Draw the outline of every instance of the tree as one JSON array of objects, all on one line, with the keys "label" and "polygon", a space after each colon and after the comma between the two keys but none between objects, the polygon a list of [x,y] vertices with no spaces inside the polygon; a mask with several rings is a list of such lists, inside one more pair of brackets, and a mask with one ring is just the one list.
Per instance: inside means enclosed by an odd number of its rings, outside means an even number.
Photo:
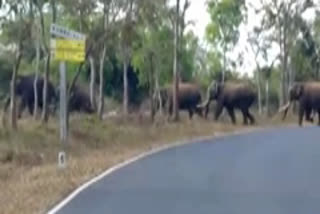
[{"label": "tree", "polygon": [[174,37],[174,55],[173,74],[174,78],[173,91],[173,116],[174,121],[178,121],[179,119],[178,103],[179,85],[180,78],[179,77],[178,62],[179,58],[179,46],[178,48],[179,42],[179,16],[180,4],[180,0],[177,0],[176,3],[176,12]]},{"label": "tree", "polygon": [[17,128],[16,99],[15,95],[16,81],[19,69],[23,55],[24,48],[30,40],[31,36],[31,25],[30,21],[27,16],[27,8],[26,4],[24,4],[18,1],[11,1],[6,3],[7,10],[2,18],[2,26],[3,32],[6,36],[8,45],[12,45],[14,61],[13,63],[12,76],[10,84],[10,115],[11,125],[14,130],[18,129]]},{"label": "tree", "polygon": [[152,122],[154,119],[154,98],[157,98],[160,108],[160,115],[162,115],[162,102],[160,94],[160,84],[163,83],[161,76],[167,76],[168,70],[166,67],[171,64],[172,57],[168,52],[170,49],[172,41],[166,21],[168,12],[168,8],[166,6],[166,0],[158,1],[140,1],[138,14],[139,18],[138,25],[136,26],[137,32],[137,38],[133,45],[133,52],[132,63],[135,69],[139,70],[139,75],[140,85],[147,85],[149,89],[149,96],[151,103],[151,109],[150,114]]},{"label": "tree", "polygon": [[299,1],[294,0],[286,1],[280,1],[276,0],[268,1],[269,2],[260,0],[262,7],[254,10],[258,13],[263,16],[262,22],[264,23],[264,31],[269,32],[268,39],[272,40],[279,48],[280,52],[280,60],[282,69],[280,86],[281,90],[280,97],[280,105],[288,101],[288,90],[289,86],[293,81],[293,75],[292,70],[290,64],[290,51],[295,44],[297,39],[300,32],[300,24],[298,20],[301,20],[301,16],[307,9],[311,8],[315,5],[312,0]]},{"label": "tree", "polygon": [[262,114],[262,96],[261,77],[262,69],[260,64],[261,56],[266,61],[268,60],[268,56],[267,52],[271,47],[271,43],[269,40],[265,40],[262,35],[262,32],[263,26],[261,27],[255,27],[252,34],[249,34],[248,39],[249,45],[254,55],[254,59],[256,64],[256,80],[258,91],[258,106],[259,114]]},{"label": "tree", "polygon": [[225,79],[225,73],[227,69],[227,65],[226,52],[231,50],[237,42],[239,38],[239,25],[244,21],[246,9],[245,4],[245,0],[208,0],[208,10],[210,17],[210,22],[206,29],[206,36],[208,41],[212,44],[214,48],[220,49],[220,52],[222,52],[223,58],[222,81],[226,80]]},{"label": "tree", "polygon": [[123,63],[123,85],[124,83],[123,92],[123,112],[126,117],[129,113],[128,108],[129,99],[128,86],[128,68],[132,55],[132,43],[134,35],[134,26],[136,22],[135,21],[133,15],[134,17],[134,0],[127,0],[126,4],[124,8],[125,12],[125,18],[123,22],[123,28],[121,34],[121,44]]}]

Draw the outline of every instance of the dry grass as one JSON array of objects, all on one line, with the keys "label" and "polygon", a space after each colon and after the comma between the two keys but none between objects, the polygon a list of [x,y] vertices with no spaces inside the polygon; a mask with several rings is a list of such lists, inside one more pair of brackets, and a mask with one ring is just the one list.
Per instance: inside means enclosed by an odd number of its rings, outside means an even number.
[{"label": "dry grass", "polygon": [[[30,119],[19,121],[19,131],[15,134],[2,129],[0,143],[0,213],[10,214],[29,213],[45,213],[47,209],[55,204],[79,185],[109,167],[137,154],[173,141],[200,136],[216,135],[220,133],[228,133],[238,130],[250,129],[254,127],[233,126],[228,122],[223,124],[197,119],[190,121],[186,119],[179,123],[151,123],[142,117],[134,117],[127,121],[116,119],[100,122],[93,118],[73,118],[70,124],[71,129],[67,148],[68,160],[68,170],[58,170],[56,161],[58,152],[61,148],[57,126],[57,121],[50,121],[46,128]],[[272,124],[278,124],[278,119],[273,119]]]}]

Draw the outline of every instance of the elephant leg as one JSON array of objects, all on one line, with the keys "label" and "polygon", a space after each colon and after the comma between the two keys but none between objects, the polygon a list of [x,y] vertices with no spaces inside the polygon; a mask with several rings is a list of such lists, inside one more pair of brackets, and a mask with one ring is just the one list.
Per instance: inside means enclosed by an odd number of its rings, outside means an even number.
[{"label": "elephant leg", "polygon": [[214,119],[217,120],[218,120],[218,119],[221,114],[223,110],[223,105],[218,103],[218,104],[215,111]]},{"label": "elephant leg", "polygon": [[20,119],[24,110],[26,106],[26,102],[23,98],[20,102],[20,103],[18,107],[18,118]]},{"label": "elephant leg", "polygon": [[28,102],[28,108],[30,115],[33,115],[34,105],[34,103],[32,102]]},{"label": "elephant leg", "polygon": [[173,106],[171,102],[167,104],[167,120],[169,121],[173,113]]},{"label": "elephant leg", "polygon": [[302,126],[302,122],[305,110],[305,107],[304,106],[300,104],[299,109],[299,117],[298,122],[299,126]]},{"label": "elephant leg", "polygon": [[243,109],[241,109],[241,110],[243,117],[243,124],[246,125],[248,124],[248,117],[246,111]]},{"label": "elephant leg", "polygon": [[255,120],[254,116],[250,113],[249,109],[246,109],[246,114],[250,121],[251,125],[255,124]]},{"label": "elephant leg", "polygon": [[312,109],[310,108],[306,108],[305,113],[306,117],[306,121],[308,121],[312,123],[313,123],[313,118],[311,117]]},{"label": "elephant leg", "polygon": [[236,120],[234,110],[234,108],[230,107],[228,107],[227,110],[233,124],[236,124]]},{"label": "elephant leg", "polygon": [[189,115],[189,119],[191,120],[193,116],[194,112],[193,113],[193,109],[188,109]]},{"label": "elephant leg", "polygon": [[320,126],[320,109],[318,109],[318,126]]},{"label": "elephant leg", "polygon": [[210,101],[204,108],[204,116],[207,120],[210,104]]}]

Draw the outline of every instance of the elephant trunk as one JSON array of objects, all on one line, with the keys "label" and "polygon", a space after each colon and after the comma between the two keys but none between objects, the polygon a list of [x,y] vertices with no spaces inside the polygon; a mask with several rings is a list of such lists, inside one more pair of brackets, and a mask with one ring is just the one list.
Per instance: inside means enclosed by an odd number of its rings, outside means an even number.
[{"label": "elephant trunk", "polygon": [[289,109],[291,105],[291,101],[288,102],[288,103],[279,109],[279,113],[284,112],[282,119],[283,120],[285,120],[286,117]]}]

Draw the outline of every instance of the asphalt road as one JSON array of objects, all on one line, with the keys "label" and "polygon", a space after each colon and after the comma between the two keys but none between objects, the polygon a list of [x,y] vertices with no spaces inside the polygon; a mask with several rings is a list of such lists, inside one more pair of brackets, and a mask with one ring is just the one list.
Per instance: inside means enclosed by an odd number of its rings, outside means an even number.
[{"label": "asphalt road", "polygon": [[263,131],[249,134],[225,137],[214,140],[208,140],[201,142],[167,150],[153,155],[131,164],[111,174],[83,191],[62,209],[58,214],[181,214],[320,214],[320,128],[316,127],[292,128]]}]

